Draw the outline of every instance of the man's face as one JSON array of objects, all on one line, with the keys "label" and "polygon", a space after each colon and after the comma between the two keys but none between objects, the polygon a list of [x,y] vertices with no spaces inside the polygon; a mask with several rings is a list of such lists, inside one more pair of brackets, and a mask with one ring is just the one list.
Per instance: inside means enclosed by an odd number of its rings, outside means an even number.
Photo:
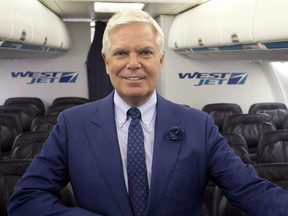
[{"label": "man's face", "polygon": [[122,98],[126,102],[132,106],[137,106],[142,104],[147,101],[155,90],[163,65],[164,55],[159,52],[159,48],[156,42],[156,33],[154,29],[151,25],[147,24],[134,23],[118,26],[109,33],[110,45],[106,56],[103,55],[106,66],[107,73],[110,77],[112,84],[117,92]]}]

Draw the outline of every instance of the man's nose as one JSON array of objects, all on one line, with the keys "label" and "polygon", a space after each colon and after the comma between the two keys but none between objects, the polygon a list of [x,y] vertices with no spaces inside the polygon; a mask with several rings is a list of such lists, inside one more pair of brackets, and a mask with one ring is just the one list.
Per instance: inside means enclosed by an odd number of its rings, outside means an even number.
[{"label": "man's nose", "polygon": [[140,59],[139,61],[139,56],[136,54],[130,54],[129,57],[127,65],[127,68],[130,70],[135,70],[140,68],[141,66]]}]

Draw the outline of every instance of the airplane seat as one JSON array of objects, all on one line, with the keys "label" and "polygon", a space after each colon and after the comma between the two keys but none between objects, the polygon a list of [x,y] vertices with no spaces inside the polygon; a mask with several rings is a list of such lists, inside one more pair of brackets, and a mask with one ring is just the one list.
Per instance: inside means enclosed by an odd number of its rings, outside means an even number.
[{"label": "airplane seat", "polygon": [[70,108],[77,105],[78,104],[57,104],[59,105],[55,104],[57,105],[52,105],[48,106],[46,113],[47,116],[53,115],[58,116],[58,114],[66,109]]},{"label": "airplane seat", "polygon": [[259,114],[264,113],[269,114],[272,118],[272,123],[275,125],[276,129],[282,129],[283,127],[283,120],[287,115],[288,117],[288,113],[287,106],[283,103],[272,102],[268,103],[256,103],[251,105],[248,112],[250,114]]},{"label": "airplane seat", "polygon": [[260,163],[273,163],[288,162],[288,129],[284,130],[280,130],[272,131],[266,133],[262,135],[258,143],[257,156],[257,162]]},{"label": "airplane seat", "polygon": [[0,106],[0,116],[16,116],[19,120],[22,126],[23,131],[29,131],[30,129],[32,120],[36,117],[35,113],[33,111],[30,107],[19,106],[11,105],[4,105]]},{"label": "airplane seat", "polygon": [[36,155],[40,153],[45,142],[49,135],[49,132],[33,132],[27,131],[29,132],[24,132],[20,134],[15,138],[12,146],[10,155],[7,157],[2,158],[4,159],[33,159]]},{"label": "airplane seat", "polygon": [[282,122],[282,129],[288,129],[288,116],[284,117],[284,118]]},{"label": "airplane seat", "polygon": [[14,116],[1,116],[0,114],[0,158],[5,157],[5,156],[10,154],[11,150],[14,140],[18,134],[20,134],[23,130],[20,122],[19,119]]},{"label": "airplane seat", "polygon": [[16,105],[32,107],[32,108],[36,114],[37,115],[44,115],[45,113],[45,107],[43,102],[40,98],[34,97],[12,97],[5,100],[4,105]]},{"label": "airplane seat", "polygon": [[57,121],[57,115],[40,115],[42,116],[38,116],[33,119],[31,125],[31,131],[50,131],[56,123]]},{"label": "airplane seat", "polygon": [[222,135],[227,139],[229,147],[233,150],[236,155],[240,157],[242,161],[246,164],[250,164],[251,162],[247,143],[243,136],[239,134],[227,133],[223,132]]},{"label": "airplane seat", "polygon": [[[251,163],[250,156],[248,152],[248,148],[247,144],[245,140],[242,136],[238,134],[226,133],[222,133],[222,134],[227,140],[230,147],[234,152],[237,156],[239,156],[244,163],[249,164]],[[211,181],[209,181],[208,184],[205,189],[204,199],[202,209],[202,215],[208,215],[212,215],[213,209],[213,204],[214,194],[216,189],[215,184]],[[209,212],[207,213],[205,214],[205,212]]]},{"label": "airplane seat", "polygon": [[[33,159],[21,159],[23,160],[17,159],[13,159],[15,160],[4,160],[0,161],[0,215],[3,216],[8,216],[7,209],[7,204],[11,196],[12,196],[15,185],[17,182],[22,176],[30,164],[32,160]],[[65,206],[71,207],[76,206],[73,191],[70,183],[68,183],[59,193],[59,198]]]},{"label": "airplane seat", "polygon": [[[288,190],[288,168],[287,163],[263,163],[259,164],[253,164],[253,166],[257,172],[259,176],[270,181],[286,190]],[[216,186],[214,195],[213,200],[213,211],[212,216],[246,216],[248,215],[243,212],[235,207],[228,201],[223,192],[220,188]]]},{"label": "airplane seat", "polygon": [[239,209],[235,207],[229,202],[221,189],[217,186],[215,187],[215,191],[213,199],[213,207],[212,216],[249,216],[243,212]]},{"label": "airplane seat", "polygon": [[90,101],[86,98],[80,97],[58,97],[53,100],[52,105],[60,105],[67,104],[80,105],[88,102]]},{"label": "airplane seat", "polygon": [[207,105],[203,106],[202,111],[209,113],[213,118],[216,125],[218,126],[219,130],[219,131],[223,131],[223,125],[227,117],[228,116],[236,114],[242,114],[242,109],[240,106],[240,105],[233,103],[213,103],[211,104],[205,104]]},{"label": "airplane seat", "polygon": [[247,143],[248,147],[248,151],[250,155],[251,162],[254,163],[256,160],[256,156],[257,152],[258,142],[262,134],[263,134],[270,131],[275,131],[276,129],[274,125],[273,125],[271,121],[271,117],[267,114],[238,114],[234,115],[228,116],[224,124],[224,132],[229,133],[238,134],[242,135],[245,140]]},{"label": "airplane seat", "polygon": [[24,173],[32,161],[28,159],[29,160],[1,160],[0,163],[0,215],[3,216],[8,216],[7,211],[7,203],[11,196],[13,192],[14,186]]}]

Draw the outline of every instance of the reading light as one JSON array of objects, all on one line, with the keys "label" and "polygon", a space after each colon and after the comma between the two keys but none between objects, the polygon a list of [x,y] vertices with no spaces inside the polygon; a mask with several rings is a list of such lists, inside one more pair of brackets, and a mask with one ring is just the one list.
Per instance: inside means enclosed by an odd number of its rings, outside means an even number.
[{"label": "reading light", "polygon": [[95,12],[108,13],[115,13],[119,11],[121,11],[127,9],[141,9],[144,7],[144,3],[122,3],[100,2],[95,2],[94,5],[94,10]]}]

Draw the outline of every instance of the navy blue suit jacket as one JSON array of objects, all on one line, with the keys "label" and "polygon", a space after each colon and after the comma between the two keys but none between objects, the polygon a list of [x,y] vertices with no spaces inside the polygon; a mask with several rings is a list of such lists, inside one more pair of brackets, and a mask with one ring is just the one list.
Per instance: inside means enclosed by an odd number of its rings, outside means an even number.
[{"label": "navy blue suit jacket", "polygon": [[[35,158],[22,179],[17,184],[13,195],[9,203],[10,216],[27,215],[51,215],[84,216],[96,215],[115,216],[132,216],[131,208],[124,181],[122,164],[117,137],[114,113],[113,93],[107,97],[98,101],[68,109],[59,115],[57,123],[39,155]],[[146,216],[200,216],[203,194],[207,183],[210,178],[225,191],[226,195],[234,205],[239,206],[250,215],[273,216],[288,216],[288,196],[287,192],[258,177],[254,169],[250,166],[244,164],[229,148],[225,140],[219,133],[210,115],[200,111],[170,102],[158,95],[155,136],[151,182],[147,212]],[[58,201],[57,195],[60,189],[70,181],[72,185],[77,203],[77,207],[69,208]],[[167,139],[167,131],[175,126],[184,130],[184,139],[180,142]]]}]

